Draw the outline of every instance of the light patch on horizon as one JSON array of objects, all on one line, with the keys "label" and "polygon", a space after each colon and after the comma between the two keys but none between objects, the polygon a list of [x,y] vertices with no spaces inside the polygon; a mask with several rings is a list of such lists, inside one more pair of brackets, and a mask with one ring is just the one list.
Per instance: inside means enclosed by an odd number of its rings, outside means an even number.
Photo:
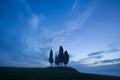
[{"label": "light patch on horizon", "polygon": [[[88,54],[88,57],[78,60],[76,61],[81,64],[85,64],[91,66],[96,66],[109,65],[116,64],[120,63],[120,53],[119,55],[120,51],[120,50],[115,48],[114,50],[113,47],[107,46],[111,48],[109,50],[107,49],[108,50],[103,50],[96,52],[95,52]],[[116,44],[115,42],[114,44]],[[119,48],[118,46],[117,48]]]}]

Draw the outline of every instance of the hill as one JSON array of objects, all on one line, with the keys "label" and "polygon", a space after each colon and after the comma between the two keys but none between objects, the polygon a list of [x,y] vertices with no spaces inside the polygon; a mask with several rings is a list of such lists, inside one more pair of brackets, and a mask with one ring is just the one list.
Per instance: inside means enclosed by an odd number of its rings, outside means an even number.
[{"label": "hill", "polygon": [[21,68],[5,67],[0,67],[0,80],[120,80],[120,77],[107,76],[103,75],[99,75],[91,74],[81,73],[74,69],[69,67],[59,68],[49,68],[51,67],[45,68]]}]

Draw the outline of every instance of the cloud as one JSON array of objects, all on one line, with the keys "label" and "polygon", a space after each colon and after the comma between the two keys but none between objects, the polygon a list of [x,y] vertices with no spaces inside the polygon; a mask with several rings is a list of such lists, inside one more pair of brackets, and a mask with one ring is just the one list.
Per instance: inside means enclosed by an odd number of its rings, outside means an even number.
[{"label": "cloud", "polygon": [[[1,54],[0,59],[1,59],[0,62],[0,66],[23,66],[21,67],[27,66],[25,67],[29,66],[33,67],[37,66],[41,67],[44,66],[48,66],[47,59],[48,54],[47,54],[49,49],[48,48],[45,44],[46,43],[48,42],[43,43],[45,42],[42,41],[38,41],[41,39],[45,41],[46,39],[41,37],[40,35],[42,34],[38,34],[34,32],[35,33],[28,33],[28,31],[25,31],[22,35],[20,34],[16,36],[16,34],[17,34],[19,33],[13,34],[13,32],[7,31],[6,30],[1,28],[0,31],[0,56]],[[40,46],[43,45],[45,46]],[[41,48],[42,47],[44,48]]]},{"label": "cloud", "polygon": [[33,14],[28,18],[27,22],[29,27],[30,26],[32,29],[37,29],[38,28],[40,23],[45,19],[45,16],[42,14],[38,15],[40,16]]},{"label": "cloud", "polygon": [[32,11],[32,7],[29,3],[28,5],[28,1],[26,0],[18,0],[20,1],[16,1],[18,2],[16,3],[20,5],[14,5],[17,6],[21,7],[19,8],[18,9],[17,16],[20,22],[22,22],[23,26],[24,26],[27,27],[25,26],[32,28],[30,29],[36,30],[42,22],[43,21],[45,20],[45,16],[42,12],[38,13],[34,13],[33,9]]},{"label": "cloud", "polygon": [[119,64],[120,62],[120,58],[106,59],[103,60],[103,56],[96,56],[92,57],[89,57],[81,59],[80,60],[75,62],[75,63],[80,64],[86,65],[86,66],[90,67],[101,66],[108,65]]},{"label": "cloud", "polygon": [[118,48],[120,45],[120,41],[115,41],[117,42],[113,42],[107,45],[109,46],[106,47],[111,48]]},{"label": "cloud", "polygon": [[74,2],[71,9],[72,11],[77,7],[79,0],[74,0]]},{"label": "cloud", "polygon": [[120,49],[116,48],[113,48],[107,51],[105,52],[111,53],[120,52]]},{"label": "cloud", "polygon": [[103,58],[103,56],[99,55],[100,56],[96,55],[98,56],[90,56],[79,60],[78,62],[84,64],[91,64],[95,61],[97,61]]},{"label": "cloud", "polygon": [[[98,6],[98,2],[93,2],[93,3],[89,5],[82,15],[80,13],[77,18],[77,19],[74,20],[74,22],[68,24],[71,24],[68,30],[68,32],[70,32],[82,27],[82,26],[89,18],[97,7]],[[74,5],[76,6],[78,2],[76,1],[78,0],[76,0]],[[73,8],[74,10],[74,7]]]},{"label": "cloud", "polygon": [[[118,46],[116,47],[109,46],[111,47],[107,50],[103,50],[95,52],[88,54],[86,58],[81,59],[77,62],[91,66],[98,66],[107,65],[120,63],[120,59],[119,54],[120,50]],[[114,56],[114,55],[118,55],[119,56]],[[109,52],[109,56],[108,54]],[[112,58],[114,59],[111,59]]]},{"label": "cloud", "polygon": [[[109,49],[106,50],[101,50],[101,51],[93,52],[93,53],[88,54],[88,56],[97,56],[97,55],[102,55],[107,53],[110,53],[113,54],[113,53],[117,53],[120,52],[119,46],[116,47],[113,47],[114,45],[113,43],[112,45],[110,44],[108,45],[109,47],[108,47]],[[109,45],[111,45],[110,47]],[[112,45],[113,45],[113,46]]]},{"label": "cloud", "polygon": [[89,61],[91,59],[99,59],[103,57],[100,55],[98,56],[94,56],[81,59],[79,60],[84,61],[88,60]]},{"label": "cloud", "polygon": [[[57,35],[57,37],[54,36],[54,39],[58,38],[57,40],[59,40],[59,36],[60,38],[62,35],[62,39],[60,43],[60,41],[57,42],[60,44],[62,44],[63,40],[65,40],[65,38],[69,36],[71,34],[72,34],[73,31],[77,30],[82,27],[82,26],[92,14],[96,8],[97,8],[98,4],[97,2],[94,2],[88,6],[87,7],[87,8],[84,12],[83,14],[79,14],[78,15],[76,19],[75,17],[73,21],[72,18],[69,22],[68,20],[66,21],[65,22],[65,28],[62,28],[64,29],[60,31],[60,30],[56,32],[60,35]],[[73,45],[80,41],[81,40],[81,36],[80,38],[78,38],[70,44],[65,43],[68,45],[66,46],[69,46],[69,48]],[[79,0],[75,0],[73,4],[72,9],[73,11],[77,6],[78,8],[77,4],[78,6]],[[53,35],[56,35],[56,33],[53,33]],[[79,12],[81,13],[81,11]]]},{"label": "cloud", "polygon": [[[114,47],[116,48],[110,47],[109,49],[105,50],[103,50],[91,53],[87,55],[89,57],[85,58],[84,58],[80,60],[82,63],[91,64],[92,66],[96,66],[105,65],[119,63],[119,57],[120,59],[119,54],[120,50],[119,47]],[[118,55],[118,56],[117,57],[117,55]],[[114,59],[111,59],[112,58]],[[100,62],[100,60],[101,60],[101,61]]]},{"label": "cloud", "polygon": [[[40,63],[46,65],[48,65],[46,62],[48,56],[48,52],[50,48],[54,48],[59,45],[64,41],[64,37],[62,35],[64,34],[64,30],[57,32],[59,31],[53,31],[49,28],[45,29],[48,31],[43,30],[43,32],[40,25],[45,19],[45,17],[43,13],[39,14],[35,14],[31,9],[31,7],[25,0],[19,4],[19,8],[20,7],[17,11],[19,12],[17,14],[16,11],[12,11],[15,12],[17,15],[20,11],[20,14],[18,15],[20,20],[18,20],[23,22],[21,30],[20,29],[21,34],[18,34],[18,37],[14,37],[13,34],[14,36],[13,32],[9,32],[12,30],[7,31],[4,33],[0,33],[0,52],[1,54],[0,59],[1,57],[0,65],[14,65],[19,66],[23,64],[24,66],[28,66],[30,65],[35,66]],[[18,26],[21,26],[21,24],[13,27],[16,27],[11,29],[13,29],[17,31],[16,32],[15,34],[17,34],[18,30],[16,30],[18,28],[19,30]],[[13,2],[17,4],[13,5],[18,8],[17,5],[20,2]],[[12,37],[11,35],[10,33],[12,33]],[[1,58],[4,57],[6,58]],[[41,63],[44,62],[45,62],[45,63]],[[38,65],[41,66],[43,65]],[[15,21],[17,21],[16,19]]]},{"label": "cloud", "polygon": [[120,63],[120,58],[114,58],[116,59],[112,59],[99,61],[94,62],[93,64],[98,65],[102,65],[115,64]]},{"label": "cloud", "polygon": [[34,15],[28,19],[28,22],[29,26],[30,26],[35,29],[38,27],[39,21],[39,17],[35,15]]},{"label": "cloud", "polygon": [[22,22],[22,26],[29,28],[33,30],[39,29],[37,28],[40,27],[42,22],[45,20],[45,16],[43,12],[42,14],[42,12],[36,13],[32,10],[32,6],[28,3],[30,1],[24,0],[23,0],[16,1],[18,2],[16,3],[20,5],[13,5],[16,7],[16,6],[21,8],[18,8],[18,11],[16,11],[17,13],[17,17],[21,23],[20,22],[20,26]]},{"label": "cloud", "polygon": [[87,55],[89,56],[94,56],[104,53],[104,51],[97,51],[99,52],[94,52]]},{"label": "cloud", "polygon": [[104,56],[95,56],[93,57],[91,58],[100,59]]}]

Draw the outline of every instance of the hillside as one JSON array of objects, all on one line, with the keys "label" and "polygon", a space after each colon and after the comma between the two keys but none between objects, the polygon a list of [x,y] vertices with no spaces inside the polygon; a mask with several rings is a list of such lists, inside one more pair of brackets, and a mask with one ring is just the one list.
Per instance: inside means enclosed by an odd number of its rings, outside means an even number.
[{"label": "hillside", "polygon": [[110,76],[99,75],[91,74],[81,73],[76,70],[72,68],[66,67],[68,68],[20,68],[0,67],[0,80],[120,80],[120,77],[116,77]]}]

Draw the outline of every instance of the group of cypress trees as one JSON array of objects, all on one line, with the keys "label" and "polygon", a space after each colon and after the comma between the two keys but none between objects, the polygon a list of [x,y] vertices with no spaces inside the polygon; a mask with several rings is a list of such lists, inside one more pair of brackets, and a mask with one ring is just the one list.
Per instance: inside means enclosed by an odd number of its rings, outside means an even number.
[{"label": "group of cypress trees", "polygon": [[[61,47],[60,45],[59,50],[59,54],[55,56],[55,63],[59,68],[59,63],[61,66],[62,67],[63,62],[65,66],[68,64],[69,60],[69,55],[66,49],[64,52],[62,45]],[[51,68],[54,61],[53,56],[53,52],[51,48],[49,57],[49,61],[51,65]]]}]

